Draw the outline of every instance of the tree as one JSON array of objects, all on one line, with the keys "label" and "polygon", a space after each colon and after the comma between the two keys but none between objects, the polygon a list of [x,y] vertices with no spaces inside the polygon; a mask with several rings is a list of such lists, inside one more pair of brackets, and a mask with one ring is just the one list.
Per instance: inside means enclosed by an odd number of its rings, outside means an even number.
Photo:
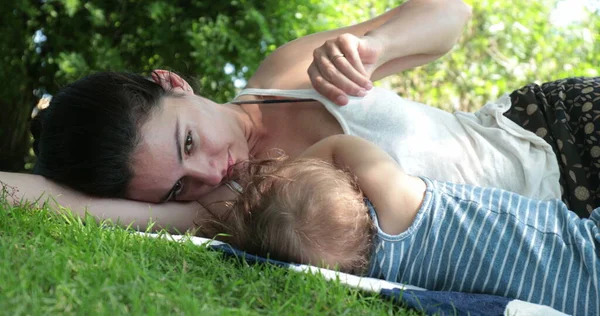
[{"label": "tree", "polygon": [[[23,169],[29,143],[27,122],[34,104],[45,93],[54,94],[67,83],[95,71],[108,70],[123,70],[148,74],[154,68],[172,69],[189,76],[201,75],[197,78],[200,93],[220,101],[230,100],[235,94],[235,78],[245,78],[258,67],[260,61],[278,46],[297,37],[326,28],[336,27],[345,22],[344,12],[334,10],[334,1],[301,0],[293,2],[246,0],[214,1],[193,0],[187,1],[95,0],[91,1],[69,0],[24,0],[5,5],[1,10],[2,21],[0,26],[4,39],[0,45],[0,59],[3,65],[2,77],[4,84],[0,89],[0,100],[3,114],[0,118],[0,170],[19,171]],[[334,21],[326,19],[316,21],[307,19],[325,11]],[[226,65],[232,70],[227,73],[223,72]]]},{"label": "tree", "polygon": [[[3,83],[0,89],[0,170],[19,171],[23,169],[29,146],[28,121],[33,106],[44,93],[55,94],[60,87],[91,72],[105,70],[123,70],[148,74],[153,68],[172,69],[197,82],[196,91],[219,102],[231,101],[242,83],[249,78],[262,60],[277,47],[297,37],[362,21],[398,5],[401,0],[297,0],[291,1],[269,0],[234,0],[216,1],[194,0],[90,0],[20,0],[5,4],[0,10],[0,30],[3,37],[0,47],[1,78]],[[533,0],[524,5],[492,0],[467,1],[473,6],[473,17],[455,50],[434,63],[389,78],[381,83],[409,98],[449,110],[473,110],[504,92],[509,92],[528,82],[553,80],[561,77],[581,75],[598,75],[597,62],[600,58],[600,21],[596,8],[589,8],[587,18],[565,27],[553,26],[549,18],[558,0]]]},{"label": "tree", "polygon": [[481,0],[483,1],[471,1],[473,15],[460,40],[453,51],[436,62],[389,79],[386,84],[406,97],[451,111],[458,110],[473,111],[484,105],[487,101],[496,99],[500,94],[510,92],[532,82],[540,83],[575,76],[600,76],[598,65],[600,58],[600,6],[595,8],[590,6],[582,19],[563,26],[553,24],[551,18],[553,14],[567,14],[554,9],[560,1],[552,0],[528,1],[526,5],[508,1]]},{"label": "tree", "polygon": [[4,5],[0,7],[0,33],[3,39],[0,43],[0,60],[2,71],[0,71],[0,80],[2,84],[0,95],[0,170],[6,170],[17,171],[22,169],[29,147],[27,129],[30,111],[36,101],[34,93],[35,81],[30,79],[39,76],[38,70],[31,59],[37,59],[32,36],[34,31],[29,23],[29,18],[38,14],[37,8],[17,1],[11,5]]}]

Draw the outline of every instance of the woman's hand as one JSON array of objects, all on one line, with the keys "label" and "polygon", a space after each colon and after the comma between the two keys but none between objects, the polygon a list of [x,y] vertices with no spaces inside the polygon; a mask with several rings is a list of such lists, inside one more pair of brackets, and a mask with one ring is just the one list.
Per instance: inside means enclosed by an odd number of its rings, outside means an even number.
[{"label": "woman's hand", "polygon": [[339,105],[344,105],[348,103],[348,97],[345,95],[364,96],[373,86],[370,78],[374,70],[379,66],[378,61],[383,49],[383,45],[374,38],[369,36],[359,37],[349,33],[345,33],[333,39],[328,40],[322,45],[314,50],[313,55],[313,60],[307,71],[313,86],[318,92]]},{"label": "woman's hand", "polygon": [[412,0],[388,12],[380,20],[364,33],[342,34],[328,40],[322,45],[314,50],[312,63],[307,70],[313,88],[340,106],[348,103],[347,95],[362,96],[372,86],[370,82],[433,61],[451,50],[458,39],[471,14],[471,8],[460,0]]},{"label": "woman's hand", "polygon": [[340,105],[348,104],[348,94],[357,96],[365,93],[371,87],[373,82],[393,74],[422,65],[437,59],[449,51],[456,42],[471,14],[471,9],[461,0],[411,0],[377,17],[359,24],[334,30],[312,34],[283,45],[265,59],[257,71],[248,81],[248,88],[271,89],[304,89],[313,88],[332,101]]}]

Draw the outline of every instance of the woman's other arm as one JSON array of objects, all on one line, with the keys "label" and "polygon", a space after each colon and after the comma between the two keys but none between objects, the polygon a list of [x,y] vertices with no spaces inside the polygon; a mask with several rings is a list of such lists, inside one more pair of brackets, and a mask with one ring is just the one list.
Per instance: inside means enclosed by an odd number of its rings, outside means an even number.
[{"label": "woman's other arm", "polygon": [[[381,26],[366,33],[362,40],[366,42],[365,46],[378,46],[382,47],[381,53],[377,61],[372,65],[373,71],[371,75],[372,79],[376,80],[425,63],[434,60],[450,51],[458,40],[471,15],[471,8],[460,0],[429,0],[425,1],[409,1],[404,4],[410,6],[410,10],[397,10],[393,16]],[[411,63],[407,57],[415,60]]]},{"label": "woman's other arm", "polygon": [[[257,71],[249,81],[248,87],[261,88],[298,89],[312,87],[307,71],[312,62],[320,63],[323,56],[317,49],[330,39],[334,43],[340,35],[347,34],[362,38],[365,33],[378,52],[377,67],[371,70],[371,78],[365,77],[360,85],[365,86],[370,79],[376,80],[386,76],[433,60],[449,51],[455,43],[470,15],[470,8],[460,0],[411,0],[373,19],[356,25],[306,36],[282,46],[265,59]],[[339,75],[338,69],[320,65],[321,72],[330,72],[329,77]],[[359,61],[342,48],[344,54],[348,55],[354,66],[360,68]],[[331,96],[324,89],[320,83],[316,82],[315,88],[324,95]]]},{"label": "woman's other arm", "polygon": [[6,196],[9,204],[18,205],[25,200],[40,206],[45,204],[54,211],[60,211],[60,206],[70,210],[75,214],[82,217],[87,213],[100,221],[108,219],[123,226],[131,225],[135,230],[146,231],[150,222],[156,223],[151,230],[167,229],[171,232],[182,233],[194,228],[194,220],[206,215],[203,207],[198,202],[155,204],[121,199],[99,198],[89,196],[63,186],[37,175],[14,173],[0,172],[0,180],[4,186],[15,188],[14,194]]},{"label": "woman's other arm", "polygon": [[[309,66],[308,74],[315,89],[339,105],[345,105],[348,101],[346,94],[363,96],[370,87],[369,79],[375,81],[393,74],[433,61],[449,51],[458,39],[471,14],[471,9],[461,1],[443,0],[441,1],[409,1],[403,5],[406,10],[397,10],[391,18],[380,26],[367,32],[364,36],[358,37],[353,34],[343,34],[335,39],[329,40],[322,46],[315,50],[313,63]],[[343,54],[344,58],[334,58]]]}]

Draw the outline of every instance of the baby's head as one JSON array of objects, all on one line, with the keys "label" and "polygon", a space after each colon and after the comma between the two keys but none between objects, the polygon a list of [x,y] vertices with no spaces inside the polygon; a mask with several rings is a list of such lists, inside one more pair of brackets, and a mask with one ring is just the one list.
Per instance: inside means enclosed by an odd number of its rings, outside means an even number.
[{"label": "baby's head", "polygon": [[230,243],[249,252],[279,260],[329,267],[337,267],[341,272],[362,273],[367,266],[373,232],[373,225],[364,202],[364,198],[353,175],[321,160],[313,159],[285,160],[279,158],[249,164],[244,187],[244,192],[236,202],[233,213],[233,230]]}]

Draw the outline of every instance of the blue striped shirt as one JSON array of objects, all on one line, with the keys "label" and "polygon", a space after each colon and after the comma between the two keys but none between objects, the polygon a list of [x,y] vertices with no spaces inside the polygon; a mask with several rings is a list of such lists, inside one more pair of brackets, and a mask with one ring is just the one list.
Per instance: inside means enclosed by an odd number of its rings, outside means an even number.
[{"label": "blue striped shirt", "polygon": [[389,235],[380,230],[374,208],[369,204],[370,211],[378,230],[375,238],[368,276],[409,284],[429,289],[494,294],[546,305],[570,314],[591,315],[600,315],[600,208],[595,209],[589,219],[580,219],[559,200],[542,201],[532,200],[504,190],[440,182],[423,178],[427,185],[424,201],[411,227],[400,235]]}]

